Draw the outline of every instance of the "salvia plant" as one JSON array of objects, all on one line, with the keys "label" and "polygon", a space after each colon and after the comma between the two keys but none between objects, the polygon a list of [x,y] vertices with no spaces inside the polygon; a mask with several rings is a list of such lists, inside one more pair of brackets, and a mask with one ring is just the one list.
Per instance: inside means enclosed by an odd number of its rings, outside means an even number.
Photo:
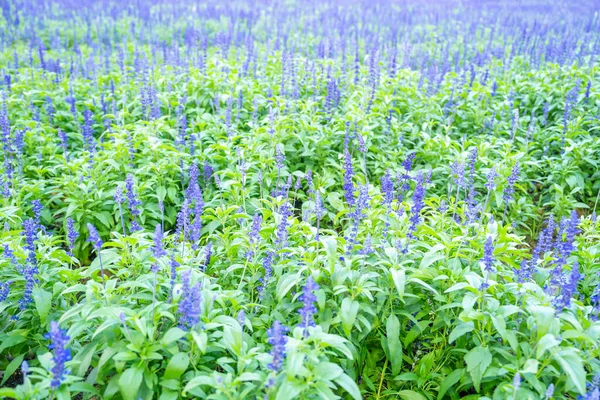
[{"label": "salvia plant", "polygon": [[394,399],[417,400],[468,399],[599,399],[600,393],[600,163],[600,6],[596,0],[487,2],[474,0],[220,1],[0,0],[0,399],[165,400],[188,399]]}]

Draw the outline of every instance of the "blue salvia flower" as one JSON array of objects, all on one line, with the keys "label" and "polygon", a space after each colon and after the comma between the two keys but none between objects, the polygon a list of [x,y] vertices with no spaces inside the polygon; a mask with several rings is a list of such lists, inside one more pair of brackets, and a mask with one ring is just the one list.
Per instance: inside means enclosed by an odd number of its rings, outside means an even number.
[{"label": "blue salvia flower", "polygon": [[308,169],[306,173],[306,177],[308,192],[310,194],[312,194],[314,191],[313,183],[312,178],[312,170]]},{"label": "blue salvia flower", "polygon": [[577,400],[600,400],[600,386],[596,386],[595,388],[590,388],[586,394],[577,397]]},{"label": "blue salvia flower", "polygon": [[4,252],[4,256],[11,261],[12,264],[16,266],[17,270],[20,270],[21,267],[20,264],[11,248],[10,248],[8,244],[5,244],[3,248]]},{"label": "blue salvia flower", "polygon": [[352,163],[352,158],[347,146],[344,149],[344,160],[345,158],[344,171],[343,188],[345,192],[345,198],[350,208],[354,207],[355,201],[354,186],[353,181],[354,173]]},{"label": "blue salvia flower", "polygon": [[573,252],[575,248],[574,244],[575,238],[579,231],[578,228],[579,220],[577,212],[574,209],[571,213],[570,218],[564,220],[564,229],[563,229],[565,238],[557,246],[561,255],[566,262],[566,258]]},{"label": "blue salvia flower", "polygon": [[196,185],[198,184],[199,172],[196,162],[193,162],[189,170],[189,180],[188,185],[185,192],[185,196],[190,200],[190,203],[194,201],[194,199],[196,192]]},{"label": "blue salvia flower", "polygon": [[252,222],[248,236],[249,238],[249,249],[245,256],[249,259],[251,259],[254,257],[255,249],[257,245],[260,241],[260,234],[261,226],[263,219],[262,214],[258,213],[254,214]]},{"label": "blue salvia flower", "polygon": [[27,129],[23,129],[21,130],[17,130],[15,136],[13,143],[14,147],[16,151],[15,153],[16,157],[22,160],[22,159],[24,152],[25,142],[24,140]]},{"label": "blue salvia flower", "polygon": [[544,127],[547,123],[547,119],[549,112],[550,103],[547,100],[544,104],[543,111],[543,119],[542,124]]},{"label": "blue salvia flower", "polygon": [[484,256],[482,260],[483,263],[485,267],[484,270],[489,273],[493,272],[494,255],[493,257],[494,248],[492,236],[488,236],[486,240],[486,242],[484,246]]},{"label": "blue salvia flower", "polygon": [[315,214],[317,221],[317,229],[316,238],[315,238],[318,242],[320,239],[320,223],[325,211],[322,200],[320,191],[317,190],[315,193]]},{"label": "blue salvia flower", "polygon": [[570,307],[572,299],[577,292],[579,282],[582,278],[577,261],[573,266],[570,274],[562,285],[559,284],[560,295],[553,298],[553,303],[557,311],[561,311],[565,308]]},{"label": "blue salvia flower", "polygon": [[485,213],[491,194],[495,189],[496,186],[495,179],[498,175],[495,170],[495,167],[492,167],[489,172],[487,177],[487,181],[485,185],[487,192],[485,202],[482,208],[482,213]]},{"label": "blue salvia flower", "polygon": [[414,234],[421,219],[420,214],[424,206],[424,201],[426,190],[424,183],[424,178],[422,173],[417,174],[415,190],[413,196],[413,204],[411,208],[411,214],[409,220],[411,224],[408,230],[407,237],[410,239],[416,239]]},{"label": "blue salvia flower", "polygon": [[297,176],[296,183],[295,181],[294,187],[294,191],[299,191],[302,187],[302,181],[301,176]]},{"label": "blue salvia flower", "polygon": [[92,159],[96,151],[96,146],[95,142],[93,129],[92,124],[92,112],[87,108],[83,113],[84,117],[83,134],[84,144],[86,145],[86,149],[90,154],[90,159]]},{"label": "blue salvia flower", "polygon": [[553,397],[554,393],[554,388],[555,390],[554,384],[551,383],[547,388],[546,392],[545,393],[545,400],[549,400]]},{"label": "blue salvia flower", "polygon": [[513,273],[514,273],[517,279],[517,282],[523,283],[532,277],[534,271],[534,267],[532,263],[528,263],[525,259],[521,261],[519,269],[513,269]]},{"label": "blue salvia flower", "polygon": [[157,274],[158,270],[158,259],[168,254],[163,247],[163,234],[161,224],[157,224],[155,228],[153,242],[152,250],[153,256],[155,260],[152,266],[152,272]]},{"label": "blue salvia flower", "polygon": [[510,176],[507,179],[507,186],[504,191],[503,198],[506,203],[504,211],[503,220],[505,219],[508,208],[508,203],[512,198],[514,191],[514,185],[518,179],[520,171],[519,170],[519,162],[517,161],[511,172]]},{"label": "blue salvia flower", "polygon": [[498,175],[496,172],[495,167],[492,167],[489,172],[487,176],[487,181],[485,185],[489,192],[494,190],[496,186],[495,179]]},{"label": "blue salvia flower", "polygon": [[35,241],[37,238],[37,231],[38,227],[36,223],[33,219],[28,219],[23,222],[23,234],[25,237],[26,244],[24,247],[28,252],[27,260],[37,271],[37,267],[36,250]]},{"label": "blue salvia flower", "polygon": [[115,189],[114,199],[117,204],[122,204],[124,200],[122,187],[121,186],[117,186],[116,191]]},{"label": "blue salvia flower", "polygon": [[43,227],[44,228],[41,224],[41,214],[43,210],[43,206],[39,200],[33,200],[32,203],[32,210],[34,214],[34,220],[36,224],[36,229],[39,230],[43,231]]},{"label": "blue salvia flower", "polygon": [[205,162],[203,168],[203,177],[205,186],[207,186],[214,172],[214,171],[210,164],[206,161]]},{"label": "blue salvia flower", "polygon": [[37,280],[35,276],[38,272],[36,267],[28,263],[21,269],[21,272],[25,281],[25,285],[22,296],[19,302],[20,309],[23,310],[33,301],[33,290]]},{"label": "blue salvia flower", "polygon": [[66,331],[61,330],[58,323],[55,321],[51,321],[49,333],[44,336],[51,341],[50,342],[49,349],[53,351],[53,355],[52,360],[54,365],[51,370],[53,377],[51,383],[51,388],[58,389],[64,380],[65,376],[68,372],[65,368],[65,363],[71,360],[71,355],[70,351],[67,347],[70,338],[66,333]]},{"label": "blue salvia flower", "polygon": [[245,326],[246,322],[246,315],[244,310],[240,310],[238,313],[237,320],[240,325],[242,329],[242,331]]},{"label": "blue salvia flower", "polygon": [[193,205],[194,217],[190,229],[190,239],[192,243],[192,248],[196,251],[198,242],[200,239],[202,227],[203,225],[201,217],[203,212],[204,204],[202,192],[198,184],[196,182],[194,185],[193,197],[194,207]]},{"label": "blue salvia flower", "polygon": [[100,268],[100,272],[102,280],[103,285],[105,285],[104,279],[105,275],[100,251],[103,243],[97,230],[92,224],[88,223],[87,225],[89,233],[87,241],[91,243],[95,249],[99,260]]},{"label": "blue salvia flower", "polygon": [[275,253],[271,251],[266,251],[263,261],[264,276],[260,279],[262,284],[258,287],[259,299],[263,299],[264,291],[272,275],[272,270],[273,260],[275,256]]},{"label": "blue salvia flower", "polygon": [[275,320],[271,328],[267,330],[268,337],[267,341],[272,347],[271,354],[272,358],[272,362],[268,364],[268,368],[276,373],[280,371],[284,361],[286,353],[285,349],[287,341],[286,333],[290,330],[279,322]]},{"label": "blue salvia flower", "polygon": [[451,166],[451,172],[454,178],[454,182],[457,187],[461,188],[465,186],[465,181],[464,177],[465,171],[464,164],[460,163],[462,162],[455,161]]},{"label": "blue salvia flower", "polygon": [[276,147],[276,152],[275,157],[276,165],[279,171],[284,168],[285,164],[285,154],[282,149],[282,146],[278,145]]},{"label": "blue salvia flower", "polygon": [[69,250],[69,255],[73,257],[73,252],[75,244],[76,239],[78,238],[79,234],[77,230],[75,230],[74,223],[73,219],[69,218],[67,220],[67,239]]},{"label": "blue salvia flower", "polygon": [[410,153],[402,164],[403,167],[407,173],[411,171],[412,169],[413,163],[415,159],[416,155],[416,153]]},{"label": "blue salvia flower", "polygon": [[591,79],[590,82],[589,80],[586,87],[585,98],[586,103],[589,99],[591,90],[592,83]]},{"label": "blue salvia flower", "polygon": [[521,377],[519,372],[516,372],[516,373],[513,378],[513,384],[515,394],[519,389],[521,384]]},{"label": "blue salvia flower", "polygon": [[88,222],[87,227],[88,227],[89,235],[87,241],[91,243],[97,252],[100,252],[101,247],[103,246],[103,242],[98,232],[94,226]]},{"label": "blue salvia flower", "polygon": [[288,231],[289,225],[288,218],[292,216],[292,209],[287,200],[280,208],[279,212],[281,216],[281,220],[277,228],[276,235],[276,244],[279,249],[285,247],[287,243]]},{"label": "blue salvia flower", "polygon": [[385,174],[381,179],[381,191],[383,195],[383,204],[389,209],[391,205],[394,198],[394,184],[389,168],[385,173]]},{"label": "blue salvia flower", "polygon": [[182,241],[185,241],[189,234],[188,229],[190,201],[186,198],[185,198],[182,205],[177,217],[177,221],[176,234],[178,235],[182,235]]},{"label": "blue salvia flower", "polygon": [[261,213],[260,215],[258,212],[254,214],[249,235],[249,237],[250,243],[254,244],[259,242],[260,238],[260,231],[263,218]]},{"label": "blue salvia flower", "polygon": [[170,258],[170,283],[171,289],[170,298],[172,299],[174,288],[176,283],[177,273],[177,269],[180,265],[178,261],[175,258],[175,252],[172,252]]},{"label": "blue salvia flower", "polygon": [[141,204],[135,192],[134,183],[132,174],[127,174],[125,183],[126,189],[129,208],[130,212],[133,217],[130,228],[132,233],[138,231],[142,230],[142,228],[137,221],[137,217],[141,214],[139,208],[138,208]]},{"label": "blue salvia flower", "polygon": [[365,153],[366,151],[366,144],[363,137],[359,134],[357,132],[356,136],[358,143],[359,147],[359,151],[362,153]]},{"label": "blue salvia flower", "polygon": [[397,212],[398,216],[402,216],[404,209],[401,205],[404,200],[404,193],[410,189],[410,185],[409,183],[412,179],[409,173],[412,169],[414,158],[415,160],[416,153],[410,153],[402,164],[405,171],[404,173],[398,172],[396,179],[397,181],[397,191],[398,189],[397,198],[398,207]]},{"label": "blue salvia flower", "polygon": [[469,168],[469,180],[468,184],[467,209],[466,213],[467,215],[467,223],[473,223],[477,218],[479,212],[479,208],[477,204],[476,198],[475,183],[475,165],[477,158],[478,154],[478,150],[476,147],[472,147],[471,154],[470,153],[468,166]]},{"label": "blue salvia flower", "polygon": [[368,235],[363,245],[361,250],[358,253],[361,255],[368,256],[366,255],[372,254],[375,252],[372,246],[372,240],[371,235]]},{"label": "blue salvia flower", "polygon": [[553,245],[553,237],[555,230],[556,226],[553,215],[550,215],[548,220],[547,225],[543,232],[543,238],[540,234],[540,239],[538,243],[540,248],[540,255],[551,250]]},{"label": "blue salvia flower", "polygon": [[314,292],[319,289],[318,285],[311,276],[307,280],[306,284],[303,289],[300,299],[303,303],[303,307],[298,311],[302,319],[300,325],[304,332],[304,336],[308,336],[308,328],[315,326],[314,318],[314,314],[317,312],[316,305],[317,298]]},{"label": "blue salvia flower", "polygon": [[21,370],[23,377],[23,384],[25,384],[27,377],[30,371],[28,362],[25,360],[24,360],[21,365]]},{"label": "blue salvia flower", "polygon": [[193,329],[200,321],[201,305],[202,300],[201,285],[199,282],[193,285],[191,283],[191,271],[186,271],[182,273],[182,295],[179,302],[178,311],[180,315],[180,321],[179,325],[181,329],[189,330]]},{"label": "blue salvia flower", "polygon": [[212,249],[213,247],[212,242],[208,242],[208,243],[205,248],[205,259],[203,267],[203,270],[207,270],[206,269],[210,263],[212,255]]},{"label": "blue salvia flower", "polygon": [[2,196],[8,199],[11,195],[10,188],[8,182],[3,179],[2,180],[2,176],[0,176],[0,190],[2,194]]},{"label": "blue salvia flower", "polygon": [[519,162],[516,162],[516,163],[511,172],[511,174],[507,179],[508,187],[505,194],[505,199],[510,199],[510,197],[514,192],[514,185],[518,179],[519,177],[520,169]]},{"label": "blue salvia flower", "polygon": [[10,286],[12,283],[12,281],[9,281],[5,282],[0,282],[0,302],[1,302],[5,301],[8,297],[10,292]]},{"label": "blue salvia flower", "polygon": [[355,203],[355,208],[349,215],[352,221],[351,230],[348,240],[349,242],[349,251],[352,250],[353,246],[356,242],[356,240],[358,233],[358,229],[360,222],[365,216],[364,211],[369,208],[369,200],[368,187],[366,184],[359,187],[359,194],[358,198]]}]

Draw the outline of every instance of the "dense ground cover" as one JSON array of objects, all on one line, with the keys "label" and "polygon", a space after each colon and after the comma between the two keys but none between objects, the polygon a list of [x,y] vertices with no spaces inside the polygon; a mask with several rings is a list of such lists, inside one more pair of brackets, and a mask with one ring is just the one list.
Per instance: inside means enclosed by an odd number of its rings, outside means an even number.
[{"label": "dense ground cover", "polygon": [[0,234],[0,397],[27,399],[172,399],[197,397],[219,399],[371,398],[432,399],[598,399],[600,395],[600,224],[596,220],[600,182],[600,23],[595,2],[429,2],[169,1],[4,1],[0,1],[1,139]]}]

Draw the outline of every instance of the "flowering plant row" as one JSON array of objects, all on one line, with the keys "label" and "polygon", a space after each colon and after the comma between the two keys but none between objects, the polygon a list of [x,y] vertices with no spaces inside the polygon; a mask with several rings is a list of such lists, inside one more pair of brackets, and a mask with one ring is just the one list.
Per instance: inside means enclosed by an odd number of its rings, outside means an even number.
[{"label": "flowering plant row", "polygon": [[600,194],[600,93],[599,88],[600,21],[593,2],[569,5],[524,1],[510,9],[477,2],[325,2],[177,1],[142,0],[124,5],[116,1],[17,0],[0,3],[0,101],[0,397],[19,399],[361,399],[599,399],[600,390],[600,226],[596,219]]}]

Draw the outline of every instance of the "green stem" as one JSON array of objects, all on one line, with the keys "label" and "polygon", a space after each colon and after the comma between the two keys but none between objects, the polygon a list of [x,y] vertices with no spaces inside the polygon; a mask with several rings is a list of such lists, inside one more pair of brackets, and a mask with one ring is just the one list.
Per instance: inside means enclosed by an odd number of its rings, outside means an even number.
[{"label": "green stem", "polygon": [[381,392],[383,381],[384,375],[385,377],[385,372],[387,368],[388,361],[387,356],[381,372],[380,382],[379,382],[377,394],[376,399],[380,399],[381,397]]}]

